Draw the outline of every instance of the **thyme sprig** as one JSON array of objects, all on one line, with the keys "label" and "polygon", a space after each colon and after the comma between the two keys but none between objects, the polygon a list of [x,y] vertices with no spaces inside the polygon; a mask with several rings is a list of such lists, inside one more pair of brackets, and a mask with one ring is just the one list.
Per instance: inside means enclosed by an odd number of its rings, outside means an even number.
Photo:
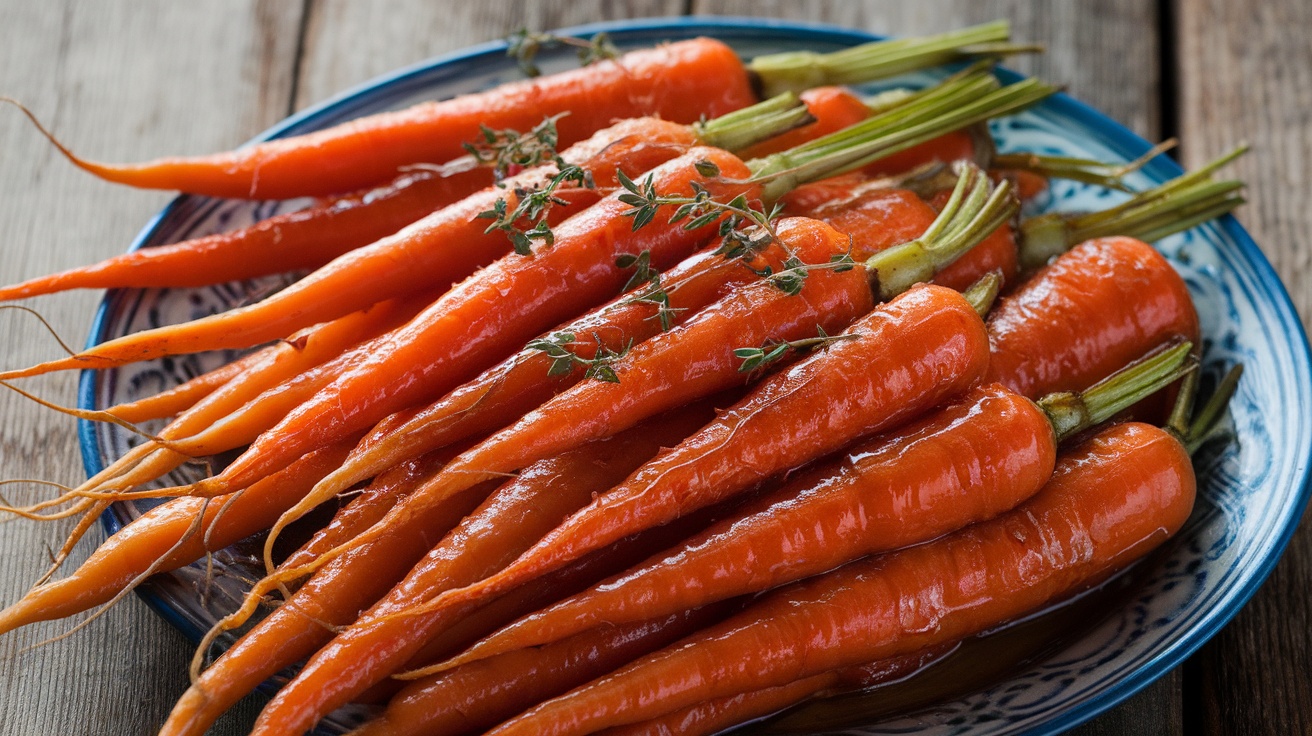
[{"label": "thyme sprig", "polygon": [[743,359],[738,372],[746,373],[771,364],[781,359],[790,351],[796,351],[815,346],[825,345],[839,341],[859,338],[859,333],[849,333],[834,335],[829,335],[821,326],[817,325],[817,337],[789,341],[768,341],[760,347],[749,347],[734,349],[734,356]]},{"label": "thyme sprig", "polygon": [[560,45],[572,46],[577,49],[579,61],[582,66],[587,66],[602,60],[618,58],[621,53],[605,33],[598,33],[587,40],[547,33],[529,31],[527,28],[522,28],[507,36],[507,56],[515,59],[520,69],[526,76],[535,77],[540,75],[541,71],[535,63],[536,56],[542,49]]},{"label": "thyme sprig", "polygon": [[752,269],[760,276],[787,295],[797,295],[801,290],[809,273],[818,270],[828,270],[839,273],[851,270],[857,265],[849,252],[833,255],[827,263],[807,264],[795,255],[790,255],[783,264],[783,268],[774,273],[768,265],[762,269]]},{"label": "thyme sprig", "polygon": [[[683,222],[684,229],[691,230],[706,226],[720,218],[719,233],[723,241],[717,252],[727,258],[748,257],[762,250],[779,239],[775,226],[782,211],[780,204],[768,209],[753,207],[744,193],[727,202],[717,201],[706,186],[696,181],[692,182],[693,196],[674,196],[662,195],[656,191],[653,176],[648,175],[641,184],[635,183],[621,171],[617,171],[617,178],[625,191],[619,195],[619,200],[633,208],[621,214],[633,218],[633,230],[638,230],[650,223],[661,207],[676,207],[669,220],[671,224]],[[717,176],[720,169],[712,162],[703,160],[695,164],[698,172],[707,177]]]},{"label": "thyme sprig", "polygon": [[[484,127],[482,143],[466,144],[466,148],[478,161],[493,163],[496,168],[499,186],[505,187],[504,177],[512,166],[531,167],[553,162],[559,171],[545,185],[538,187],[516,187],[512,190],[516,199],[516,206],[511,209],[506,197],[499,198],[490,209],[479,213],[476,218],[494,220],[484,232],[505,231],[517,255],[531,255],[533,241],[539,241],[548,246],[555,244],[554,234],[546,220],[546,214],[552,205],[568,203],[555,193],[567,182],[585,188],[595,188],[591,172],[567,161],[557,152],[558,138],[556,123],[560,116],[547,117],[526,135],[513,130],[493,131]],[[529,224],[525,228],[519,225],[523,220]]]},{"label": "thyme sprig", "polygon": [[620,383],[619,378],[613,367],[614,363],[628,353],[632,344],[626,345],[621,351],[614,351],[604,346],[599,338],[594,335],[594,339],[597,349],[593,358],[584,358],[571,348],[575,343],[575,334],[571,332],[556,332],[544,338],[539,338],[529,342],[525,348],[542,352],[553,361],[548,370],[548,376],[558,376],[568,374],[577,365],[587,366],[583,376],[611,383]]},{"label": "thyme sprig", "polygon": [[480,138],[472,143],[464,143],[462,147],[480,164],[493,166],[495,180],[499,185],[507,177],[521,169],[534,167],[547,162],[554,162],[562,168],[566,165],[558,153],[559,136],[556,123],[566,112],[557,115],[544,118],[542,122],[525,134],[513,129],[494,130],[480,123]]},{"label": "thyme sprig", "polygon": [[662,330],[668,332],[673,326],[673,320],[677,311],[671,307],[669,296],[662,283],[660,272],[650,265],[650,250],[645,250],[637,255],[625,254],[618,257],[615,264],[620,268],[633,268],[634,272],[623,289],[626,292],[642,286],[640,290],[623,300],[620,304],[631,304],[644,303],[656,306],[657,311],[654,317],[659,320]]}]

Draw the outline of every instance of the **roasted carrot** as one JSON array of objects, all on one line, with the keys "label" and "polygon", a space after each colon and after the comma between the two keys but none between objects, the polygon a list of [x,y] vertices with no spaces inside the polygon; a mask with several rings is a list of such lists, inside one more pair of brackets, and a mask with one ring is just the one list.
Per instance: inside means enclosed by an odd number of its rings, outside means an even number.
[{"label": "roasted carrot", "polygon": [[[390,618],[422,621],[490,598],[626,536],[722,500],[771,475],[838,448],[859,435],[876,432],[963,391],[982,374],[987,362],[987,341],[981,319],[958,293],[937,286],[917,287],[857,321],[845,334],[858,337],[839,341],[782,374],[767,379],[746,398],[671,451],[660,456],[565,521],[504,570],[476,584],[440,595],[432,603],[395,612]],[[350,697],[350,685],[340,680],[346,662],[320,655],[263,711],[256,733],[270,733],[308,728],[324,711],[324,706]],[[901,347],[896,358],[884,347],[894,343]],[[823,416],[815,413],[815,406],[826,406]]]},{"label": "roasted carrot", "polygon": [[[598,492],[609,487],[656,452],[664,442],[676,442],[706,419],[704,411],[675,416],[616,438],[540,462],[526,470],[484,501],[491,488],[474,488],[416,513],[403,513],[403,528],[336,560],[309,580],[284,606],[265,619],[200,676],[176,706],[162,734],[201,733],[223,711],[266,677],[310,654],[333,638],[332,632],[315,623],[322,620],[347,625],[375,601],[427,552],[426,562],[391,594],[405,600],[408,586],[452,585],[486,575],[531,543],[533,535],[551,527]],[[401,647],[400,664],[417,650],[408,639],[397,639],[389,651],[378,649],[371,656],[384,659]],[[516,519],[524,528],[503,523],[505,519]]]},{"label": "roasted carrot", "polygon": [[1144,424],[1124,424],[1108,429],[1063,456],[1051,481],[1038,495],[1012,512],[928,544],[870,559],[777,592],[742,614],[560,698],[548,702],[492,731],[496,735],[527,734],[561,736],[646,720],[704,700],[756,688],[778,686],[831,669],[905,653],[960,638],[1017,617],[1090,586],[1159,545],[1182,525],[1193,504],[1195,481],[1187,452],[1172,434]]},{"label": "roasted carrot", "polygon": [[110,601],[128,591],[147,574],[173,570],[268,527],[289,506],[306,493],[312,485],[343,460],[351,444],[341,443],[333,447],[309,454],[292,465],[257,484],[249,494],[239,492],[231,496],[211,499],[179,498],[155,507],[111,536],[70,576],[32,589],[21,600],[0,612],[0,634],[31,623],[72,615]]},{"label": "roasted carrot", "polygon": [[612,728],[599,732],[599,736],[699,736],[714,733],[777,713],[806,700],[842,692],[876,687],[911,676],[949,653],[956,645],[949,645],[886,659],[864,665],[827,672],[782,685],[709,700],[645,722]]},{"label": "roasted carrot", "polygon": [[[383,298],[447,287],[509,252],[511,245],[504,232],[487,231],[487,221],[477,217],[504,198],[512,210],[518,201],[516,191],[539,187],[556,172],[550,165],[524,171],[507,181],[508,190],[490,186],[367,247],[348,252],[302,280],[260,302],[195,321],[148,330],[105,342],[77,355],[6,374],[10,378],[56,370],[107,367],[166,355],[227,348],[240,348],[282,338],[303,327],[367,307]],[[561,154],[568,162],[587,167],[600,189],[574,188],[558,191],[561,203],[546,211],[547,221],[553,225],[596,202],[614,182],[615,167],[621,164],[649,169],[678,155],[696,140],[692,128],[649,118],[622,122]]]},{"label": "roasted carrot", "polygon": [[1059,394],[1034,402],[995,383],[975,390],[956,403],[886,435],[855,445],[842,460],[813,468],[749,508],[639,566],[505,629],[443,666],[451,666],[504,652],[557,640],[602,623],[624,623],[700,606],[724,598],[760,592],[829,570],[864,556],[924,542],[1009,510],[1039,490],[1051,474],[1059,441],[1092,427],[1178,378],[1176,370],[1189,351],[1187,343],[1122,371],[1080,395]]},{"label": "roasted carrot", "polygon": [[720,115],[754,103],[753,77],[758,78],[770,96],[786,90],[862,81],[968,57],[962,47],[1007,41],[1007,23],[996,22],[937,36],[871,44],[827,55],[785,54],[760,57],[745,66],[727,45],[713,39],[699,38],[636,51],[580,69],[503,85],[491,90],[361,118],[322,131],[250,145],[228,153],[200,157],[163,159],[138,165],[110,165],[84,160],[59,147],[74,164],[104,179],[139,187],[173,189],[222,197],[283,198],[349,191],[375,185],[396,175],[398,168],[419,162],[442,163],[463,155],[462,144],[479,139],[482,126],[526,130],[548,116],[569,113],[559,121],[562,144],[571,144],[618,119],[652,115],[683,123]]},{"label": "roasted carrot", "polygon": [[1000,301],[988,320],[992,354],[987,380],[996,380],[1025,395],[1081,389],[1151,346],[1175,335],[1197,341],[1198,319],[1185,282],[1158,251],[1140,241],[1127,238],[1107,238],[1083,243],[1059,258]]},{"label": "roasted carrot", "polygon": [[315,269],[350,251],[394,233],[430,213],[492,184],[492,173],[487,167],[451,168],[445,171],[428,169],[407,172],[385,186],[315,204],[307,208],[271,217],[245,228],[171,244],[131,251],[92,265],[36,278],[0,289],[0,300],[11,300],[81,288],[134,288],[197,287],[273,274]]},{"label": "roasted carrot", "polygon": [[682,612],[633,624],[601,627],[539,649],[514,652],[408,685],[391,699],[384,714],[355,731],[352,736],[452,736],[479,733],[549,698],[554,697],[678,640],[721,619],[728,610],[724,605]]}]

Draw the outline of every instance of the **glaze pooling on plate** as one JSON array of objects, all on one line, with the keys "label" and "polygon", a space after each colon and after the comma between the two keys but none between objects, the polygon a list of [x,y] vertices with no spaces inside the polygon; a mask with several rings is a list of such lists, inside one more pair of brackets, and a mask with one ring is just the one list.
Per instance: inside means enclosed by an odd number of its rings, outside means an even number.
[{"label": "glaze pooling on plate", "polygon": [[[950,734],[1053,733],[1067,729],[1118,703],[1177,664],[1232,617],[1270,571],[1305,506],[1312,431],[1303,415],[1312,403],[1306,337],[1273,270],[1237,223],[1229,217],[1160,242],[1159,246],[1186,279],[1199,307],[1207,372],[1214,379],[1223,367],[1242,361],[1247,371],[1230,408],[1236,441],[1202,452],[1196,462],[1200,477],[1198,506],[1182,533],[1139,568],[1119,607],[1080,636],[992,687],[876,724],[826,721],[813,706],[800,709],[764,728],[781,732],[830,728],[861,734]],[[501,44],[491,44],[405,70],[288,120],[265,135],[300,133],[363,114],[485,88],[519,77]],[[1150,145],[1090,108],[1061,95],[1032,110],[991,125],[1000,149],[1126,161],[1146,151]],[[743,57],[802,48],[824,51],[870,40],[871,36],[847,30],[764,21],[697,19],[601,25],[568,31],[584,35],[605,29],[621,47],[645,46],[660,40],[712,35],[729,42]],[[288,283],[284,276],[200,289],[115,291],[108,294],[93,328],[92,342],[225,309],[253,300]],[[155,609],[195,640],[245,590],[243,580],[258,571],[248,543],[218,553],[211,582],[200,564],[154,580],[140,592]],[[182,196],[145,228],[133,247],[156,245],[231,229],[305,204],[233,202]],[[139,398],[223,364],[237,354],[228,352],[168,359],[83,376],[81,407],[99,408]],[[1126,195],[1072,182],[1057,182],[1038,204],[1040,211],[1103,210]],[[115,427],[81,425],[85,463],[91,473],[125,452],[136,439]],[[1160,156],[1128,182],[1141,190],[1181,173],[1173,163]],[[149,507],[144,503],[117,505],[105,518],[110,531]],[[543,54],[542,65],[547,72],[573,66],[573,54],[562,51]],[[170,485],[197,479],[204,468],[186,465],[164,481]],[[340,713],[324,725],[328,733],[344,731],[359,713]],[[922,74],[898,80],[923,85],[940,75]]]}]

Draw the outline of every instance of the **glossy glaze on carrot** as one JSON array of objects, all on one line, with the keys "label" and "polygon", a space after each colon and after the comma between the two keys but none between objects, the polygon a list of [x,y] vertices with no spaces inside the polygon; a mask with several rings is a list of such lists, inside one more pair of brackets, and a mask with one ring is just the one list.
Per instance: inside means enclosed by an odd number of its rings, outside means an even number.
[{"label": "glossy glaze on carrot", "polygon": [[1040,493],[1014,511],[928,544],[872,558],[779,591],[736,617],[533,710],[490,732],[497,735],[564,736],[644,720],[748,687],[775,687],[838,667],[906,653],[966,636],[1016,618],[1086,588],[1161,544],[1183,524],[1194,502],[1195,480],[1188,453],[1173,435],[1149,425],[1129,424],[1110,427],[1062,456],[1054,476]]}]

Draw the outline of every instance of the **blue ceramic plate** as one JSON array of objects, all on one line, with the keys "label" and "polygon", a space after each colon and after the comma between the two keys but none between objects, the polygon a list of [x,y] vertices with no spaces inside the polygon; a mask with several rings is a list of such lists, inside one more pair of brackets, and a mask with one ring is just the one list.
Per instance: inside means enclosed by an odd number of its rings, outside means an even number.
[{"label": "blue ceramic plate", "polygon": [[[1160,247],[1186,277],[1200,310],[1208,375],[1213,378],[1225,367],[1241,361],[1247,370],[1231,409],[1235,441],[1199,455],[1200,493],[1197,508],[1183,532],[1149,560],[1071,606],[994,637],[978,641],[922,679],[882,691],[810,705],[756,727],[773,732],[840,730],[865,734],[925,733],[948,734],[1054,733],[1073,726],[1118,703],[1175,666],[1232,618],[1270,572],[1292,533],[1306,501],[1312,429],[1305,420],[1312,401],[1307,340],[1286,293],[1266,259],[1237,222],[1230,217],[1161,242]],[[498,42],[402,70],[284,121],[259,139],[303,133],[367,114],[486,88],[520,76]],[[993,131],[1003,151],[1035,151],[1110,160],[1131,160],[1150,145],[1111,119],[1069,97],[1059,95],[1034,110],[993,124]],[[794,49],[832,50],[873,39],[859,31],[763,20],[681,19],[599,25],[565,31],[585,36],[604,30],[623,48],[707,34],[727,41],[745,57]],[[272,278],[202,289],[114,291],[107,296],[95,320],[91,344],[156,325],[193,318],[259,298],[287,281]],[[252,572],[251,548],[235,545],[217,556],[213,581],[197,566],[155,579],[141,591],[149,604],[195,639],[239,596]],[[302,203],[254,203],[183,196],[176,200],[143,229],[132,248],[149,247],[242,226]],[[83,375],[80,402],[83,408],[101,408],[171,386],[233,358],[232,354],[208,354]],[[87,472],[95,472],[126,451],[134,439],[110,426],[82,424],[81,435]],[[1120,197],[1092,187],[1057,181],[1039,210],[1099,210]],[[1159,156],[1129,182],[1142,189],[1182,173],[1171,160]],[[105,517],[111,531],[142,512],[144,505],[122,504]],[[571,52],[545,53],[545,72],[574,65]],[[185,469],[164,481],[171,485],[195,479],[196,471]],[[338,731],[354,717],[341,712],[325,728]],[[927,73],[897,83],[923,85],[936,77]]]}]

